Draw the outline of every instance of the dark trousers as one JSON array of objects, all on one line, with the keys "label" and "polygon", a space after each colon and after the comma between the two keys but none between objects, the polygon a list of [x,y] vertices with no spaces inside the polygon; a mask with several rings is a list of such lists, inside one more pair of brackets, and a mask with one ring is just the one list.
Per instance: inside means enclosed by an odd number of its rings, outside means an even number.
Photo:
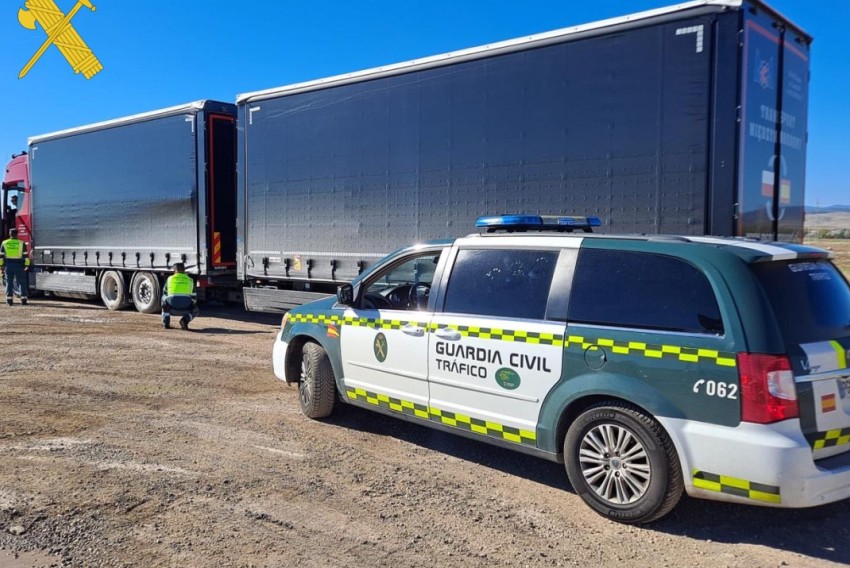
[{"label": "dark trousers", "polygon": [[6,295],[6,299],[9,300],[13,298],[14,283],[16,280],[20,288],[20,295],[21,299],[27,299],[28,295],[28,276],[25,271],[25,266],[23,261],[19,260],[7,260],[5,265]]},{"label": "dark trousers", "polygon": [[163,296],[162,301],[162,322],[168,324],[172,315],[180,316],[187,323],[199,315],[199,310],[196,305],[194,298],[190,296],[180,295],[174,295],[170,296]]}]

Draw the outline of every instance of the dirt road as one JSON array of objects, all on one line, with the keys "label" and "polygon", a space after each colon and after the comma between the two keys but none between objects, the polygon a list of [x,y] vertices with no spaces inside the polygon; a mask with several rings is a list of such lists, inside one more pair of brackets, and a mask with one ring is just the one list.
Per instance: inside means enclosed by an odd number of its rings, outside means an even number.
[{"label": "dirt road", "polygon": [[41,300],[28,307],[0,308],[0,566],[142,567],[506,566],[698,566],[703,567],[815,566],[850,563],[850,504],[842,503],[805,511],[772,510],[686,500],[665,520],[644,529],[613,524],[592,513],[569,488],[562,466],[348,407],[325,423],[307,420],[299,411],[295,390],[276,380],[270,369],[270,349],[280,318],[250,315],[231,308],[197,320],[194,331],[161,330],[157,317],[130,312],[110,312],[91,303]]}]

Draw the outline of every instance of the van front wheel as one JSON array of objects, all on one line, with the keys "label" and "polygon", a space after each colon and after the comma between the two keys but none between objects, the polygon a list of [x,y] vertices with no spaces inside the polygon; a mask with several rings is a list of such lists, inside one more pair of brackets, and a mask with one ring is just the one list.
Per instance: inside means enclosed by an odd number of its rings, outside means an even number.
[{"label": "van front wheel", "polygon": [[328,355],[320,345],[311,342],[304,345],[302,355],[301,374],[299,382],[299,400],[302,411],[307,417],[315,419],[324,418],[332,413],[336,398],[336,386],[333,370]]}]

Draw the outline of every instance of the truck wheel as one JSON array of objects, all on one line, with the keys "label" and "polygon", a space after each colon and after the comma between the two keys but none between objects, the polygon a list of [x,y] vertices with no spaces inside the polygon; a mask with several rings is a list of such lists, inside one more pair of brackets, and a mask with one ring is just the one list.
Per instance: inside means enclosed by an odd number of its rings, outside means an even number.
[{"label": "truck wheel", "polygon": [[118,271],[107,271],[102,274],[100,282],[100,296],[105,306],[110,310],[120,310],[127,306],[127,295],[125,282],[123,277]]},{"label": "truck wheel", "polygon": [[131,294],[133,303],[135,307],[139,312],[148,314],[157,313],[161,310],[161,287],[158,279],[155,274],[148,272],[139,272],[134,275],[131,286]]},{"label": "truck wheel", "polygon": [[315,343],[305,343],[302,354],[301,374],[299,384],[299,400],[302,411],[307,417],[315,419],[327,417],[332,413],[335,401],[335,379],[332,367],[327,354],[323,348]]},{"label": "truck wheel", "polygon": [[614,401],[609,401],[592,407],[581,414],[569,428],[564,444],[565,465],[571,485],[587,504],[598,513],[614,521],[631,524],[646,523],[660,519],[672,510],[678,502],[683,492],[682,472],[675,449],[669,437],[656,420],[633,408]]}]

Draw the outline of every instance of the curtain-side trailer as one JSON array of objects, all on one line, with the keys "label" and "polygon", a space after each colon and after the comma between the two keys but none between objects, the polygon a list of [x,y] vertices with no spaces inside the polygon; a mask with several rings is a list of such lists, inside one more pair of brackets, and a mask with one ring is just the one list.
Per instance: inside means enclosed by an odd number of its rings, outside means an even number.
[{"label": "curtain-side trailer", "polygon": [[175,263],[184,262],[187,272],[197,278],[202,294],[225,293],[235,285],[235,105],[213,101],[197,102],[30,138],[27,154],[16,156],[7,168],[3,184],[4,203],[11,193],[18,196],[19,212],[15,221],[30,248],[34,266],[29,279],[37,290],[69,296],[100,297],[109,309],[119,309],[132,304],[143,314],[159,311],[163,281]]},{"label": "curtain-side trailer", "polygon": [[811,36],[759,0],[702,0],[671,7],[341,76],[241,95],[238,99],[238,214],[237,267],[248,309],[274,312],[330,292],[391,250],[411,242],[468,233],[479,215],[508,213],[567,213],[600,216],[608,232],[735,235],[796,241],[802,239],[809,51]]}]

